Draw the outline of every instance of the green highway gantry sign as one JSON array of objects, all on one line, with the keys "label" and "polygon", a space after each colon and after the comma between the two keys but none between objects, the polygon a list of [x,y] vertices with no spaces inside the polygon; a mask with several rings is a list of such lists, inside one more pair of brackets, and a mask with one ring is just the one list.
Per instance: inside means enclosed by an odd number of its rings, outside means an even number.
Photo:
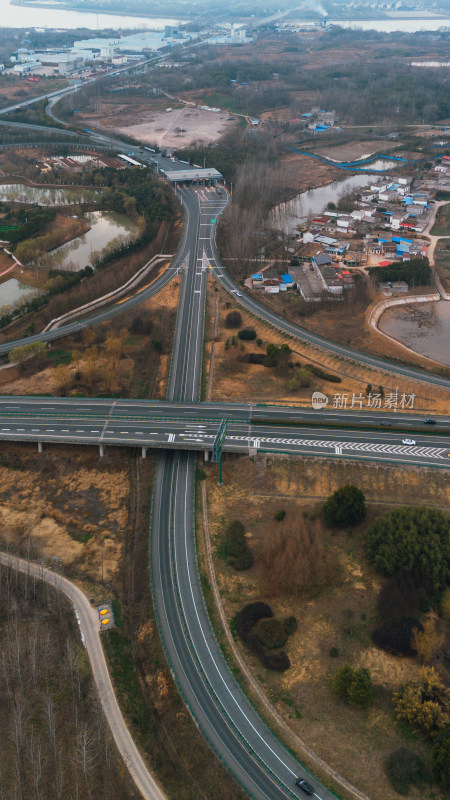
[{"label": "green highway gantry sign", "polygon": [[227,423],[227,419],[222,420],[218,431],[214,440],[211,461],[219,463],[219,474],[218,483],[220,487],[222,484],[222,451],[223,443],[226,435]]}]

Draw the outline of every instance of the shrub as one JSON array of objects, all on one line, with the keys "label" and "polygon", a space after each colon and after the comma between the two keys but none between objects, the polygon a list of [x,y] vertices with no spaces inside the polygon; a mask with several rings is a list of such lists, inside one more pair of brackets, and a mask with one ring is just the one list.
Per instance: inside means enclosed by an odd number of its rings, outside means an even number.
[{"label": "shrub", "polygon": [[247,569],[253,564],[253,557],[246,540],[245,535],[245,529],[241,522],[237,520],[229,525],[225,533],[225,554],[229,562],[234,568],[240,570]]},{"label": "shrub", "polygon": [[253,628],[260,620],[273,617],[272,609],[265,603],[259,601],[254,603],[248,604],[235,616],[236,631],[242,640],[258,657],[261,663],[267,668],[276,671],[282,672],[286,670],[290,667],[290,661],[288,655],[283,651],[268,654],[257,636],[253,632]]},{"label": "shrub", "polygon": [[368,558],[379,572],[389,576],[401,570],[408,572],[416,571],[430,581],[432,591],[440,593],[450,581],[450,517],[440,511],[423,507],[404,507],[388,513],[371,525],[366,534],[366,547]]},{"label": "shrub", "polygon": [[254,364],[263,365],[264,365],[265,359],[265,358],[264,354],[260,353],[248,353],[243,359],[245,362]]},{"label": "shrub", "polygon": [[438,736],[433,746],[432,755],[432,770],[434,779],[440,784],[442,788],[450,791],[450,725],[447,725]]},{"label": "shrub", "polygon": [[275,514],[275,519],[278,521],[283,521],[286,515],[286,511],[284,510],[278,510]]},{"label": "shrub", "polygon": [[283,625],[284,625],[284,629],[287,635],[290,636],[296,632],[298,628],[297,620],[295,616],[290,616],[285,619]]},{"label": "shrub", "polygon": [[257,333],[256,335],[256,331],[252,328],[245,328],[238,331],[238,338],[241,340],[246,340],[250,341],[256,339]]},{"label": "shrub", "polygon": [[308,371],[317,377],[318,377],[329,382],[338,383],[342,382],[342,378],[338,376],[331,373],[327,372],[320,367],[310,363],[307,367]]},{"label": "shrub", "polygon": [[346,699],[348,690],[352,680],[353,674],[353,670],[348,664],[344,664],[338,669],[333,678],[332,683],[332,689],[334,693],[343,699]]},{"label": "shrub", "polygon": [[225,326],[228,328],[240,328],[242,324],[242,317],[241,313],[237,310],[233,310],[228,313],[225,320]]},{"label": "shrub", "polygon": [[280,651],[276,653],[268,653],[258,654],[262,664],[267,668],[273,670],[271,671],[283,672],[290,668],[290,659],[285,651]]},{"label": "shrub", "polygon": [[410,617],[402,620],[379,626],[372,632],[371,637],[374,644],[381,649],[389,653],[396,655],[414,656],[417,652],[414,646],[414,635],[416,631],[421,631],[424,629],[418,619]]},{"label": "shrub", "polygon": [[339,655],[339,649],[336,647],[334,646],[330,648],[329,653],[329,657],[334,658],[338,657]]},{"label": "shrub", "polygon": [[196,471],[196,479],[202,481],[206,479],[206,472],[201,468],[197,468]]},{"label": "shrub", "polygon": [[270,650],[281,648],[287,641],[287,635],[284,626],[279,620],[272,618],[263,618],[255,625],[252,633],[264,647]]},{"label": "shrub", "polygon": [[423,579],[418,573],[408,573],[401,569],[400,571],[386,580],[383,584],[377,598],[377,610],[380,620],[384,622],[392,622],[399,621],[408,617],[412,617],[425,601],[427,594],[429,593],[430,587],[426,590]]},{"label": "shrub", "polygon": [[358,708],[363,708],[369,705],[373,696],[373,687],[369,671],[363,667],[355,670],[349,687],[347,691],[347,698],[348,702]]},{"label": "shrub", "polygon": [[365,517],[367,512],[364,493],[353,485],[346,485],[333,493],[328,499],[323,507],[323,512],[325,520],[328,526],[337,527],[348,525],[355,525],[361,522]]},{"label": "shrub", "polygon": [[254,625],[261,619],[266,617],[269,618],[273,617],[273,611],[269,605],[260,601],[245,605],[236,616],[236,631],[244,643],[246,643],[249,634]]},{"label": "shrub", "polygon": [[385,762],[385,772],[394,790],[399,794],[405,795],[408,793],[411,783],[420,786],[423,781],[429,782],[430,777],[426,768],[419,756],[413,752],[405,748],[400,748],[389,755]]},{"label": "shrub", "polygon": [[450,692],[444,685],[439,676],[433,668],[423,667],[420,672],[419,680],[409,682],[403,685],[398,692],[394,694],[394,707],[397,718],[408,722],[415,730],[419,730],[434,738],[450,724]]},{"label": "shrub", "polygon": [[334,676],[332,683],[332,688],[335,694],[346,700],[353,705],[359,708],[367,707],[372,699],[373,693],[373,689],[369,671],[364,668],[353,669],[347,664],[343,664],[337,671]]}]

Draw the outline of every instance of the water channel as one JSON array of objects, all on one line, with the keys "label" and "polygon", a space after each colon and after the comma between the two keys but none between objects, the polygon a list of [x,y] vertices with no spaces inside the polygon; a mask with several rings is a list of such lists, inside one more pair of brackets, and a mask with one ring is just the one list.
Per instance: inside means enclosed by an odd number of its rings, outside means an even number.
[{"label": "water channel", "polygon": [[418,353],[438,361],[445,365],[450,366],[450,302],[446,301],[435,302],[417,305],[411,305],[388,309],[382,316],[379,322],[379,329],[388,334]]}]

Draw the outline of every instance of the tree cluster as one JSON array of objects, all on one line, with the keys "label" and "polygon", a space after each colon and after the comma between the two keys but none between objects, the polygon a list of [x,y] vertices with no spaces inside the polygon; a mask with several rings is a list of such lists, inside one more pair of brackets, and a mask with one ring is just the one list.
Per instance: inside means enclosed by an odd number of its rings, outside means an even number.
[{"label": "tree cluster", "polygon": [[336,577],[337,566],[332,552],[325,546],[319,520],[311,520],[301,519],[292,523],[287,520],[282,521],[274,527],[273,524],[268,525],[263,534],[260,545],[260,557],[263,580],[271,594],[297,594],[324,586]]},{"label": "tree cluster", "polygon": [[0,713],[0,795],[5,798],[32,798],[36,800],[66,800],[69,796],[80,800],[107,799],[113,796],[130,799],[134,794],[119,762],[96,697],[86,653],[80,641],[78,628],[71,609],[62,594],[31,577],[2,566],[0,570],[0,680],[2,688],[2,701]]},{"label": "tree cluster", "polygon": [[369,527],[365,540],[368,559],[381,574],[390,576],[402,570],[407,573],[417,572],[425,581],[429,582],[432,591],[438,594],[442,592],[450,581],[450,519],[448,515],[440,511],[423,507],[403,507],[395,510],[384,515]]},{"label": "tree cluster", "polygon": [[431,283],[432,272],[427,258],[416,258],[408,261],[400,262],[395,262],[387,267],[375,267],[369,268],[369,276],[376,281],[388,282],[397,281],[405,281],[411,286],[427,286]]}]

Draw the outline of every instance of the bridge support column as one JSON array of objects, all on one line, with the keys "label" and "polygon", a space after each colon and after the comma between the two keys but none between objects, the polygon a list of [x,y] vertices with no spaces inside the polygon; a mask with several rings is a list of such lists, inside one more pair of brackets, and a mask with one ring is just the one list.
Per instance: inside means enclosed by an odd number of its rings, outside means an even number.
[{"label": "bridge support column", "polygon": [[42,441],[38,441],[38,453],[42,453],[43,451],[43,443]]},{"label": "bridge support column", "polygon": [[209,450],[205,450],[204,453],[204,461],[207,462],[209,461],[210,453],[209,455]]},{"label": "bridge support column", "polygon": [[142,446],[141,455],[142,459],[146,459],[147,452],[147,448],[144,446]]},{"label": "bridge support column", "polygon": [[100,444],[99,447],[99,457],[103,457],[104,455],[104,448],[103,444]]}]

